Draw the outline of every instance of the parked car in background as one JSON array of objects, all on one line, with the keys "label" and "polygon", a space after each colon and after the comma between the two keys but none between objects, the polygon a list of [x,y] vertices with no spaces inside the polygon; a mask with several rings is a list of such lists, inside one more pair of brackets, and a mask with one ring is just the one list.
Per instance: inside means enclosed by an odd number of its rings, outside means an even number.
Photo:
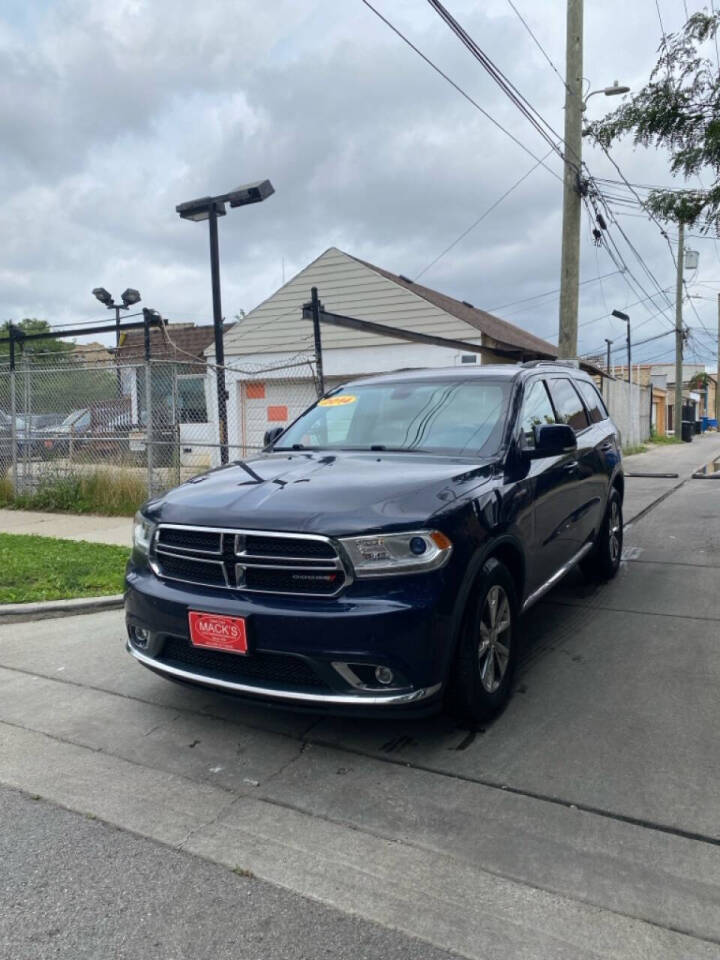
[{"label": "parked car in background", "polygon": [[126,577],[127,647],[136,660],[164,677],[266,702],[320,709],[389,712],[437,709],[443,703],[472,725],[493,716],[507,701],[524,631],[519,617],[577,564],[596,577],[614,577],[621,559],[624,482],[618,433],[590,376],[560,362],[525,365],[423,370],[372,377],[331,391],[287,427],[268,432],[264,454],[205,474],[146,504],[135,519],[133,550]]}]

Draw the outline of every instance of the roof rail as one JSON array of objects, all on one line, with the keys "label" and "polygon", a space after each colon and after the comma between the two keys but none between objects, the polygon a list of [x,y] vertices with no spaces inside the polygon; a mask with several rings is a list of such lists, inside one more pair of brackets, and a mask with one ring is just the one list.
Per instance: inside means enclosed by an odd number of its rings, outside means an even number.
[{"label": "roof rail", "polygon": [[567,368],[578,369],[579,367],[579,361],[570,359],[566,360],[559,360],[536,360],[526,361],[521,364],[522,367],[529,368],[540,366],[559,366]]}]

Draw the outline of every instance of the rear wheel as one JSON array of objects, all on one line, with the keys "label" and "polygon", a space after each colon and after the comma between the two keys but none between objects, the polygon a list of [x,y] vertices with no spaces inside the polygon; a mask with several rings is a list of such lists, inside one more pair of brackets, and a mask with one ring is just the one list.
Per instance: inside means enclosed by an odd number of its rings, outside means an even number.
[{"label": "rear wheel", "polygon": [[608,580],[614,577],[618,571],[622,555],[623,537],[623,521],[621,500],[617,489],[613,488],[609,496],[605,514],[593,549],[581,563],[582,571],[590,578]]},{"label": "rear wheel", "polygon": [[514,583],[506,567],[496,559],[492,558],[486,562],[476,583],[474,595],[469,604],[457,650],[450,687],[448,708],[461,722],[476,725],[491,718],[504,706],[508,698],[516,661],[516,646],[515,635],[517,607]]}]

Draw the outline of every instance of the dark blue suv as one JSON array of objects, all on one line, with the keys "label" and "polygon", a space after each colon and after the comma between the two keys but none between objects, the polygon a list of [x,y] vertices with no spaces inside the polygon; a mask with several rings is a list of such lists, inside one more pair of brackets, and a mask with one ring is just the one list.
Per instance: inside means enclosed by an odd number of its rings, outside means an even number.
[{"label": "dark blue suv", "polygon": [[321,709],[385,713],[431,710],[444,703],[466,722],[477,723],[497,712],[508,696],[522,631],[520,615],[578,563],[591,575],[607,579],[616,573],[621,557],[623,480],[619,435],[590,376],[569,365],[552,362],[392,373],[352,382],[328,393],[286,429],[268,432],[264,453],[199,476],[145,505],[136,517],[133,550],[126,577],[127,648],[140,663],[166,677],[264,702]]}]

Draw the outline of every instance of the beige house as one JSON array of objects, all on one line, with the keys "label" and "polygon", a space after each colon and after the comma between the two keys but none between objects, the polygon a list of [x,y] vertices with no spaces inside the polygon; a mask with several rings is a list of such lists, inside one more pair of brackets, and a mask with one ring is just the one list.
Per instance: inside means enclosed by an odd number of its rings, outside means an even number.
[{"label": "beige house", "polygon": [[[413,342],[357,330],[322,325],[322,350],[326,389],[348,378],[405,368],[439,367],[492,362],[520,362],[533,359],[555,359],[558,347],[471,304],[449,296],[331,247],[225,333],[225,347],[229,441],[238,456],[261,445],[265,429],[289,423],[317,396],[312,365],[314,354],[312,323],[302,317],[302,305],[310,300],[312,286],[316,286],[326,311],[401,329],[487,347],[488,355],[457,348]],[[214,344],[204,352],[211,362],[214,358]]]}]

